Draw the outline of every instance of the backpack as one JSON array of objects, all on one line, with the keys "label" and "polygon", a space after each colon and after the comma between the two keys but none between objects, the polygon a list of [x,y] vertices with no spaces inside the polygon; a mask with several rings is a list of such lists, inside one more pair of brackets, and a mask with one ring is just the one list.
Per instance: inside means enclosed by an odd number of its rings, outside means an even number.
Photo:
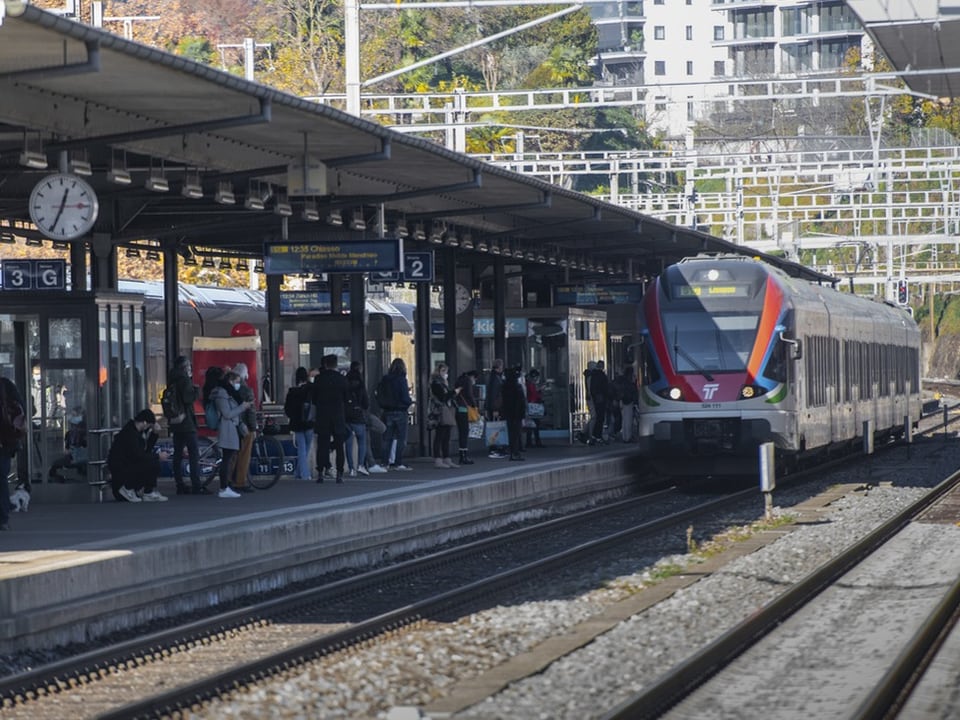
[{"label": "backpack", "polygon": [[379,405],[382,410],[388,410],[401,409],[399,400],[396,396],[395,384],[391,376],[387,373],[380,381],[375,390],[375,396]]},{"label": "backpack", "polygon": [[361,401],[358,395],[360,390],[349,389],[345,399],[345,415],[347,423],[358,424],[363,424],[365,421],[364,413]]},{"label": "backpack", "polygon": [[8,449],[16,449],[26,436],[26,416],[23,406],[16,398],[15,394],[9,391],[8,384],[13,385],[5,378],[0,378],[0,447]]},{"label": "backpack", "polygon": [[214,401],[211,400],[206,403],[204,407],[204,411],[206,428],[210,430],[218,430],[221,418],[218,410]]},{"label": "backpack", "polygon": [[174,385],[167,385],[161,396],[161,405],[163,414],[170,422],[170,424],[177,424],[183,421],[185,417],[185,412],[179,395]]}]

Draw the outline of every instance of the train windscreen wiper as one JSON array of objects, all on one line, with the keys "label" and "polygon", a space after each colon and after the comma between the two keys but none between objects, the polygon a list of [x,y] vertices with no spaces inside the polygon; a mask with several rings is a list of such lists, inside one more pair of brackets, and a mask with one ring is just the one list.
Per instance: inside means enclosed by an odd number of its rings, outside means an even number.
[{"label": "train windscreen wiper", "polygon": [[698,364],[694,357],[682,348],[676,340],[676,332],[675,337],[674,349],[675,353],[680,355],[698,372],[708,381],[711,382],[715,379],[710,373]]}]

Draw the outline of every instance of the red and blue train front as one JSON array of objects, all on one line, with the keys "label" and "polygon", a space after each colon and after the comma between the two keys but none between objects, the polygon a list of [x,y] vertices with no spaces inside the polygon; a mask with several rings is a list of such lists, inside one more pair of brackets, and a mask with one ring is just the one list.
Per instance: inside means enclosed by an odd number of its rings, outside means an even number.
[{"label": "red and blue train front", "polygon": [[757,445],[782,435],[785,413],[779,405],[786,393],[786,355],[779,337],[789,319],[782,288],[762,264],[738,259],[699,259],[668,267],[643,301],[644,341],[641,354],[640,443],[649,456],[665,458],[678,465],[704,465],[718,472],[717,464],[724,459],[743,458],[755,461]]}]

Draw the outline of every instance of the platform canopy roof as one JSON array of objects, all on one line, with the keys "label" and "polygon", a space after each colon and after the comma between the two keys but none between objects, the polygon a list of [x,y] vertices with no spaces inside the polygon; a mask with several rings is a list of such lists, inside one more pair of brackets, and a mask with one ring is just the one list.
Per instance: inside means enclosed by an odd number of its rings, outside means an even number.
[{"label": "platform canopy roof", "polygon": [[[657,274],[664,265],[700,252],[728,252],[761,256],[796,276],[814,280],[829,279],[805,267],[501,168],[337,110],[135,42],[13,0],[0,0],[5,11],[0,31],[0,221],[17,224],[18,234],[36,233],[29,223],[28,198],[34,185],[66,158],[86,160],[93,166],[91,181],[102,203],[95,231],[119,245],[149,239],[184,252],[199,247],[257,258],[266,242],[322,240],[333,229],[323,221],[332,209],[342,211],[345,226],[359,212],[370,233],[383,206],[389,228],[402,221],[412,231],[421,222],[427,234],[434,225],[470,235],[475,249],[458,251],[457,264],[486,262],[479,241],[523,251],[525,271],[560,272],[561,263],[550,265],[550,257],[569,260],[570,279],[622,280]],[[325,170],[308,180],[310,195],[300,196],[294,187],[305,177],[290,167],[303,164],[320,161]],[[24,149],[46,154],[50,169],[27,169],[19,161]],[[170,187],[167,193],[150,192],[143,185],[150,174],[165,176]],[[110,168],[126,169],[132,181],[127,186],[107,182]],[[281,218],[272,210],[286,199],[292,207],[284,239]],[[217,189],[233,191],[236,204],[222,205],[215,200]],[[203,197],[187,198],[181,193],[185,184],[199,184]],[[248,195],[264,199],[264,210],[245,208]],[[303,219],[304,207],[315,208],[320,221]],[[405,248],[418,246],[411,236]]]},{"label": "platform canopy roof", "polygon": [[960,0],[847,0],[847,3],[860,19],[866,30],[909,88],[916,93],[941,98],[954,98],[960,96]]}]

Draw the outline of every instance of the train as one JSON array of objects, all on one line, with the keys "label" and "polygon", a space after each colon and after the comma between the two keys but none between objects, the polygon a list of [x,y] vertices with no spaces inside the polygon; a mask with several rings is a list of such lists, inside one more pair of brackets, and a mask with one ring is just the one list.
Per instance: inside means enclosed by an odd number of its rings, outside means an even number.
[{"label": "train", "polygon": [[641,451],[654,466],[673,475],[715,476],[755,471],[761,444],[773,443],[777,472],[788,472],[812,458],[858,448],[871,431],[875,440],[902,438],[921,417],[921,333],[909,312],[904,308],[791,277],[779,269],[747,256],[698,255],[667,267],[647,291],[639,307],[639,439]]}]

